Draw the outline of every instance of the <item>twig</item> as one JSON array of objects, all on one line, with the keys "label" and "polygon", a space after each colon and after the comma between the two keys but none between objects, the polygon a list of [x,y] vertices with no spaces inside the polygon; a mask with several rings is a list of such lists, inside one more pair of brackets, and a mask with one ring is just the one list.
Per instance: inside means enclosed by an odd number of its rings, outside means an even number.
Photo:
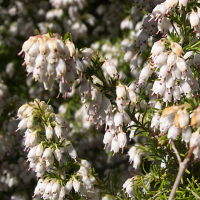
[{"label": "twig", "polygon": [[165,189],[163,189],[154,196],[149,199],[152,200],[154,199],[161,194],[164,190]]},{"label": "twig", "polygon": [[186,168],[187,164],[188,163],[193,152],[197,145],[193,146],[192,148],[190,148],[189,152],[183,162],[180,162],[179,166],[179,170],[175,181],[171,192],[168,200],[173,200],[173,198],[176,192],[176,190],[178,187],[182,176]]},{"label": "twig", "polygon": [[181,159],[177,149],[176,148],[173,140],[171,140],[172,148],[173,149],[179,163],[180,166],[181,160]]},{"label": "twig", "polygon": [[188,187],[185,188],[190,191],[191,191],[192,194],[198,199],[200,199],[200,197],[193,191]]},{"label": "twig", "polygon": [[198,158],[194,160],[188,164],[188,167],[196,163],[196,162],[200,162],[200,158]]}]

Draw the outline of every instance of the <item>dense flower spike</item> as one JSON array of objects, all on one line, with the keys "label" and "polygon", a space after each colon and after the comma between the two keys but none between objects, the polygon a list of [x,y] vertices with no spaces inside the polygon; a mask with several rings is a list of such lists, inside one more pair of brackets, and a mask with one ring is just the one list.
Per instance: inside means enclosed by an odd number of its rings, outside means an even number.
[{"label": "dense flower spike", "polygon": [[[29,128],[26,123],[23,122],[23,126],[18,124],[18,129],[27,129],[25,133],[25,147],[29,151],[27,156],[30,163],[29,166],[31,168],[36,172],[36,176],[40,178],[34,192],[34,195],[41,195],[43,199],[64,199],[66,194],[69,194],[71,188],[67,185],[65,189],[64,184],[68,184],[65,179],[66,175],[65,172],[59,172],[59,166],[63,166],[68,158],[68,155],[77,162],[76,160],[77,154],[75,150],[70,141],[66,139],[68,132],[66,128],[67,124],[60,116],[53,113],[53,108],[49,105],[42,101],[35,99],[35,102],[23,105],[19,108],[17,116],[21,120],[19,124],[22,124],[22,121],[29,121],[30,118],[33,118],[32,122],[34,125]],[[89,196],[89,191],[92,187],[92,182],[89,177],[91,167],[89,162],[85,160],[81,160],[80,164],[82,165],[77,173],[79,179],[76,178],[76,176],[72,177],[72,184],[75,192],[79,193],[84,196]],[[49,172],[56,174],[60,173],[61,178],[59,179],[51,178],[47,177]],[[40,120],[44,116],[44,121]],[[85,188],[81,191],[80,187]],[[59,165],[55,164],[57,159],[58,164]]]},{"label": "dense flower spike", "polygon": [[82,72],[89,66],[89,59],[92,59],[93,51],[89,48],[79,52],[76,51],[74,43],[67,39],[63,41],[60,35],[56,34],[51,35],[49,34],[42,35],[38,35],[30,37],[27,41],[23,44],[21,52],[18,54],[24,56],[24,61],[23,65],[26,65],[26,70],[28,74],[33,73],[33,77],[36,81],[43,82],[45,90],[51,90],[54,84],[54,81],[57,81],[59,84],[59,93],[62,93],[64,98],[67,98],[69,93],[72,91],[72,86],[76,78],[77,79],[81,79]]}]

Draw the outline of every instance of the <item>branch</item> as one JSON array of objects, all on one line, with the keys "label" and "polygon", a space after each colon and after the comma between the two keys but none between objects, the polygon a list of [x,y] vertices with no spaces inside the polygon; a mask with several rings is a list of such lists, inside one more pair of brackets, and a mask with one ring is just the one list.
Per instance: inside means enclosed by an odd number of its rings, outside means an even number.
[{"label": "branch", "polygon": [[149,199],[152,200],[159,196],[165,189],[163,189],[154,196]]},{"label": "branch", "polygon": [[200,158],[196,158],[196,159],[189,163],[188,166],[188,167],[196,163],[196,162],[200,162]]},{"label": "branch", "polygon": [[176,148],[173,140],[171,140],[172,148],[173,149],[179,163],[180,166],[181,160],[178,150]]},{"label": "branch", "polygon": [[189,152],[183,162],[180,162],[179,166],[179,170],[175,181],[171,192],[168,200],[173,200],[173,198],[176,192],[176,190],[178,187],[182,176],[186,168],[187,164],[188,163],[193,152],[197,145],[193,146],[192,148],[190,148]]},{"label": "branch", "polygon": [[190,191],[191,191],[191,193],[197,198],[195,199],[200,199],[200,197],[193,191],[188,187],[185,188]]}]

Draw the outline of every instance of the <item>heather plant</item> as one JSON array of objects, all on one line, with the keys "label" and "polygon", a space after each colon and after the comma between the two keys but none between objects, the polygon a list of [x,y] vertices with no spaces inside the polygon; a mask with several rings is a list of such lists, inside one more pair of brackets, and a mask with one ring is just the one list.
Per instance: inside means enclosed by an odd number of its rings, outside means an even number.
[{"label": "heather plant", "polygon": [[[21,32],[17,33],[16,28],[9,29],[8,42],[2,40],[2,46],[1,57],[5,56],[5,70],[1,70],[0,101],[1,101],[0,116],[2,127],[0,133],[0,159],[1,163],[0,196],[3,199],[95,199],[107,200],[112,199],[200,199],[199,170],[200,142],[200,123],[199,74],[200,52],[199,48],[200,24],[200,2],[196,0],[192,1],[185,0],[147,1],[143,0],[127,1],[75,1],[54,0],[35,3],[35,10],[40,3],[47,6],[40,10],[40,15],[28,24],[36,24],[36,35]],[[3,24],[1,31],[5,34],[9,23],[16,19],[12,17],[18,15],[17,24],[28,15],[31,10],[29,2],[17,1],[9,4],[9,12],[5,12],[7,4],[2,2],[2,18],[6,19],[9,14],[8,22]],[[16,38],[23,36],[18,56],[10,63],[7,50],[11,47],[11,36],[13,44],[19,45]],[[23,15],[17,11],[24,7]],[[115,9],[121,5],[118,14]],[[41,22],[45,15],[47,22]],[[27,77],[21,71],[27,72]],[[96,10],[91,9],[95,5]],[[49,25],[46,30],[45,24]]]}]

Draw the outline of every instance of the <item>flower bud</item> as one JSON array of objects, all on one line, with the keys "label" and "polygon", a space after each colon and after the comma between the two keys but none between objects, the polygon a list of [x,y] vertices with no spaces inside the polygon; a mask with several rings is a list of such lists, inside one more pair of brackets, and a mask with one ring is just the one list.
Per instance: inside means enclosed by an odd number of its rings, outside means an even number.
[{"label": "flower bud", "polygon": [[182,56],[183,51],[182,47],[177,43],[175,42],[171,42],[171,48],[174,53],[180,56],[181,54]]},{"label": "flower bud", "polygon": [[178,68],[181,72],[185,72],[187,69],[187,65],[184,59],[179,57],[177,57],[176,62],[176,64]]},{"label": "flower bud", "polygon": [[187,109],[181,110],[182,109],[178,110],[178,111],[175,117],[174,123],[176,127],[179,127],[184,129],[188,127],[189,123],[189,115],[186,110]]}]

